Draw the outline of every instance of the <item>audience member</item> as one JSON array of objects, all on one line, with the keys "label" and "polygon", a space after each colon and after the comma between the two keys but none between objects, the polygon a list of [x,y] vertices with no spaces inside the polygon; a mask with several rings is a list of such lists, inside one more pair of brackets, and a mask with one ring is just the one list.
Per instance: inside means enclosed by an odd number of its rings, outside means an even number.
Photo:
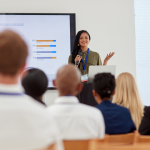
[{"label": "audience member", "polygon": [[17,150],[21,149],[22,150],[41,149],[45,148],[54,142],[56,137],[58,137],[55,131],[56,131],[54,124],[53,123],[54,121],[51,116],[47,117],[47,111],[44,107],[34,100],[28,96],[24,94],[22,88],[17,84],[20,75],[23,71],[25,66],[25,62],[28,54],[27,46],[20,36],[15,33],[7,30],[0,33],[0,113],[0,121],[1,119],[0,128],[0,150]]},{"label": "audience member", "polygon": [[113,103],[115,103],[121,106],[127,107],[126,108],[130,111],[132,118],[133,121],[135,125],[137,130],[138,130],[139,126],[141,122],[141,120],[143,116],[144,111],[144,107],[141,100],[136,83],[133,76],[129,73],[123,73],[119,75],[116,80],[116,92],[113,98]]},{"label": "audience member", "polygon": [[139,133],[143,135],[150,135],[150,106],[145,106],[144,111],[144,117],[142,119],[141,123],[139,127]]},{"label": "audience member", "polygon": [[25,90],[26,94],[32,97],[36,100],[42,104],[46,106],[44,102],[42,100],[43,94],[46,92],[48,84],[48,80],[44,72],[41,70],[34,68],[35,69],[30,69],[24,72],[24,74],[27,74],[23,77],[22,82],[22,84]]},{"label": "audience member", "polygon": [[93,107],[82,104],[80,104],[78,100],[75,96],[76,95],[81,91],[83,86],[80,82],[81,75],[80,72],[77,67],[74,66],[70,64],[65,66],[61,67],[57,73],[56,79],[53,84],[57,87],[59,93],[59,97],[56,99],[54,104],[48,108],[50,113],[53,114],[58,126],[63,139],[68,140],[74,140],[100,138],[104,138],[105,133],[105,129],[103,117],[100,111]]},{"label": "audience member", "polygon": [[111,97],[114,95],[115,91],[115,77],[109,73],[101,73],[96,75],[95,76],[93,82],[93,95],[95,99],[98,104],[96,107],[97,108],[102,112],[104,118],[105,124],[106,133],[109,134],[121,134],[133,132],[135,130],[136,130],[135,126],[131,118],[131,116],[129,110],[126,108],[118,105],[111,102]]}]

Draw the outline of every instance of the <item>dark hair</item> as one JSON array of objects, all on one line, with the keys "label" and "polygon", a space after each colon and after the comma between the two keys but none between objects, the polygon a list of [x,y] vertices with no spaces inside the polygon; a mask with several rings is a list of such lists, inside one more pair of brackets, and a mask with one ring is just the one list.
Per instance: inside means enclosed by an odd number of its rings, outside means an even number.
[{"label": "dark hair", "polygon": [[26,70],[28,71],[27,76],[26,74],[22,81],[22,84],[25,90],[26,94],[27,94],[34,98],[35,99],[37,99],[44,94],[47,89],[48,84],[48,80],[47,77],[44,72],[38,69],[35,68],[33,69]]},{"label": "dark hair", "polygon": [[91,39],[91,38],[89,34],[86,30],[82,30],[78,32],[76,36],[73,49],[72,54],[72,63],[75,64],[74,58],[75,60],[76,56],[77,55],[80,48],[80,46],[78,46],[80,37],[82,33],[87,33],[89,37],[90,41]]},{"label": "dark hair", "polygon": [[13,76],[17,73],[19,69],[21,69],[25,63],[28,53],[27,45],[26,44],[22,38],[16,33],[12,31],[8,30],[6,30],[0,33],[0,73],[4,75],[8,75]]},{"label": "dark hair", "polygon": [[96,74],[93,81],[93,89],[94,89],[97,94],[98,92],[98,94],[102,99],[106,97],[106,98],[108,97],[110,98],[114,90],[116,85],[115,80],[114,74],[113,76],[111,73],[98,73],[100,74]]}]

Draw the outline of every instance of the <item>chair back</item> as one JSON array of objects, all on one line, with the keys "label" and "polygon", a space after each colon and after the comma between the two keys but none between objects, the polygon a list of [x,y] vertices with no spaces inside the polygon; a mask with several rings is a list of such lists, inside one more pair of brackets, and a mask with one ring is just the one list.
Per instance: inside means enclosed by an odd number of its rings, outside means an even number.
[{"label": "chair back", "polygon": [[97,139],[91,140],[89,145],[91,146],[92,144],[92,146],[95,145],[104,144],[105,142],[105,145],[119,146],[120,145],[129,145],[133,144],[135,135],[137,133],[130,133],[126,134],[112,135],[105,135],[105,139],[102,143],[102,140]]},{"label": "chair back", "polygon": [[150,150],[150,137],[148,136],[144,136],[140,135],[138,131],[133,132],[135,133],[124,134],[116,135],[107,135],[107,142],[103,142],[102,144],[101,140],[99,143],[99,140],[95,139],[96,140],[91,140],[89,143],[89,149],[87,150]]},{"label": "chair back", "polygon": [[91,140],[64,140],[63,142],[64,146],[64,150],[88,150],[89,141]]},{"label": "chair back", "polygon": [[108,143],[111,145],[128,145],[133,144],[135,135],[135,133],[126,133],[128,134],[123,134],[113,135],[109,135],[108,138]]},{"label": "chair back", "polygon": [[[67,150],[88,150],[89,146],[89,142],[92,140],[65,140],[63,141],[64,147],[64,149]],[[107,137],[106,135],[104,139],[98,139],[94,140],[97,141],[100,143],[106,143],[107,141]]]},{"label": "chair back", "polygon": [[139,132],[135,132],[134,144],[143,144],[141,143],[146,144],[150,144],[150,136],[140,135]]},{"label": "chair back", "polygon": [[150,150],[150,144],[146,144],[145,146],[145,144],[135,145],[122,145],[118,146],[114,145],[116,146],[112,145],[98,144],[100,145],[94,145],[94,147],[89,147],[89,149],[87,150]]}]

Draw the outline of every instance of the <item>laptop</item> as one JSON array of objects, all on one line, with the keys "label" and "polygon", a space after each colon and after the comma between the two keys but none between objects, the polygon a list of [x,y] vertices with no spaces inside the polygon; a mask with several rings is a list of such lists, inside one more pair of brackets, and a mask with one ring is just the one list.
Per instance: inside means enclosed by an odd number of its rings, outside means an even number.
[{"label": "laptop", "polygon": [[114,65],[108,65],[106,66],[89,66],[88,81],[88,83],[92,83],[95,75],[99,73],[105,73],[103,72],[107,73],[110,73],[115,76],[116,70],[116,66]]}]

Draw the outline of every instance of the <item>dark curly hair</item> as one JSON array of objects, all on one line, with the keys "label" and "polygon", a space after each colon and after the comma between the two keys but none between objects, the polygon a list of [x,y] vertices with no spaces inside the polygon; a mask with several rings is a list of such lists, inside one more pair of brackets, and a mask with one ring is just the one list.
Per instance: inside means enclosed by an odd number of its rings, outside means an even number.
[{"label": "dark curly hair", "polygon": [[99,73],[95,75],[93,82],[93,88],[98,95],[103,99],[103,98],[107,98],[108,97],[109,99],[114,91],[116,85],[115,80],[114,74],[113,76],[111,73]]}]

